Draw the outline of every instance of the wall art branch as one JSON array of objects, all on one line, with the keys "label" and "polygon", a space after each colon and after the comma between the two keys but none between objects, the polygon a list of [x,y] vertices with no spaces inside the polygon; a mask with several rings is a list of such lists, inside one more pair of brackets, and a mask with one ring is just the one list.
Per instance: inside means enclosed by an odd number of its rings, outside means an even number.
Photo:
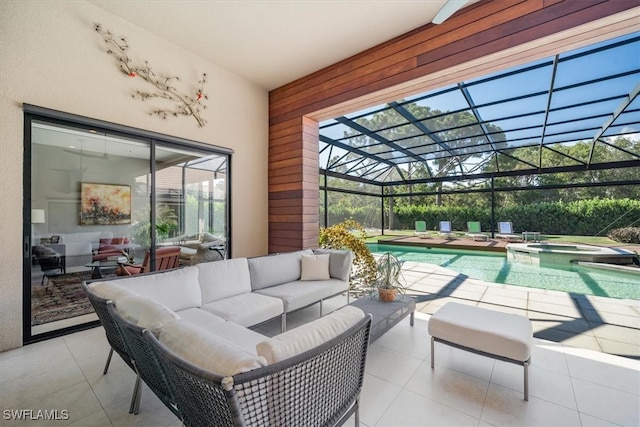
[{"label": "wall art branch", "polygon": [[197,87],[192,93],[181,94],[174,85],[181,79],[177,76],[160,76],[155,74],[148,62],[145,60],[143,65],[136,65],[128,55],[129,45],[127,40],[124,36],[116,37],[108,30],[104,30],[100,24],[94,24],[94,28],[103,38],[106,45],[106,52],[115,58],[121,71],[130,78],[140,78],[155,88],[148,91],[135,90],[132,94],[133,98],[145,101],[155,98],[160,98],[175,102],[175,107],[170,109],[160,108],[152,110],[149,114],[158,116],[165,119],[171,116],[177,117],[181,115],[192,116],[197,122],[199,127],[203,127],[206,123],[201,114],[203,110],[207,108],[203,101],[208,100],[208,96],[204,91],[204,86],[207,81],[207,74],[203,73],[201,78],[198,82]]}]

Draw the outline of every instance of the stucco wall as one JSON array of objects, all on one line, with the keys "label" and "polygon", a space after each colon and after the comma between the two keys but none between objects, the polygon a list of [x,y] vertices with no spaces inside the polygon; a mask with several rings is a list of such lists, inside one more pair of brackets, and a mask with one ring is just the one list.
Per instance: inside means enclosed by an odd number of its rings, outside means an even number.
[{"label": "stucco wall", "polygon": [[[139,29],[93,5],[82,1],[9,1],[0,2],[0,351],[20,346],[22,342],[22,245],[23,187],[23,119],[22,104],[26,103],[230,148],[235,151],[232,160],[232,233],[234,257],[259,255],[267,253],[267,211],[268,95],[265,90],[180,48]],[[104,52],[102,39],[92,28],[96,21],[117,35],[126,35],[131,46],[130,55],[133,59],[148,60],[155,72],[179,75],[185,84],[196,84],[202,72],[207,72],[209,79],[206,89],[209,99],[204,117],[208,122],[204,128],[198,128],[193,118],[181,117],[164,120],[148,115],[150,104],[130,97],[133,81],[119,72],[113,58]]]}]

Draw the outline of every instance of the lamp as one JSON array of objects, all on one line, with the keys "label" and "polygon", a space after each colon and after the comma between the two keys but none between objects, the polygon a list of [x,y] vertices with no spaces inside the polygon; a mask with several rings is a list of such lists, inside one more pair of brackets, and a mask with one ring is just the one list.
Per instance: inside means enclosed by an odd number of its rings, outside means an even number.
[{"label": "lamp", "polygon": [[41,224],[45,223],[45,210],[41,209],[32,209],[31,212],[31,223],[34,224]]},{"label": "lamp", "polygon": [[34,224],[44,224],[45,222],[45,210],[41,209],[32,209],[31,212],[32,234],[32,242],[33,242],[36,235],[36,232]]},{"label": "lamp", "polygon": [[465,6],[465,5],[470,0],[448,0],[435,16],[432,21],[433,24],[440,24],[443,22],[460,9]]}]

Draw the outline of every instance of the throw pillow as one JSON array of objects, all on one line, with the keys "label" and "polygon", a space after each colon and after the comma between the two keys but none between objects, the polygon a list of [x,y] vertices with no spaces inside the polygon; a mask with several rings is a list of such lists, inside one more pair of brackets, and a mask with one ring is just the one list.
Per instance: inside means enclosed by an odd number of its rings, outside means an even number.
[{"label": "throw pillow", "polygon": [[301,276],[300,280],[304,281],[319,280],[330,280],[329,267],[330,254],[323,254],[321,255],[302,255],[301,260]]}]

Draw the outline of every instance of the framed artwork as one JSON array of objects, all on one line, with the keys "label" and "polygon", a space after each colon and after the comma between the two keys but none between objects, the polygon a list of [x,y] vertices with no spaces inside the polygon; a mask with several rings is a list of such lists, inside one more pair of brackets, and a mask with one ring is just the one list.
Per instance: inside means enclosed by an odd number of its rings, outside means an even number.
[{"label": "framed artwork", "polygon": [[131,187],[127,185],[87,183],[81,183],[80,225],[106,225],[131,224]]},{"label": "framed artwork", "polygon": [[52,235],[50,239],[51,243],[54,244],[58,244],[60,240],[60,236],[58,235]]}]

